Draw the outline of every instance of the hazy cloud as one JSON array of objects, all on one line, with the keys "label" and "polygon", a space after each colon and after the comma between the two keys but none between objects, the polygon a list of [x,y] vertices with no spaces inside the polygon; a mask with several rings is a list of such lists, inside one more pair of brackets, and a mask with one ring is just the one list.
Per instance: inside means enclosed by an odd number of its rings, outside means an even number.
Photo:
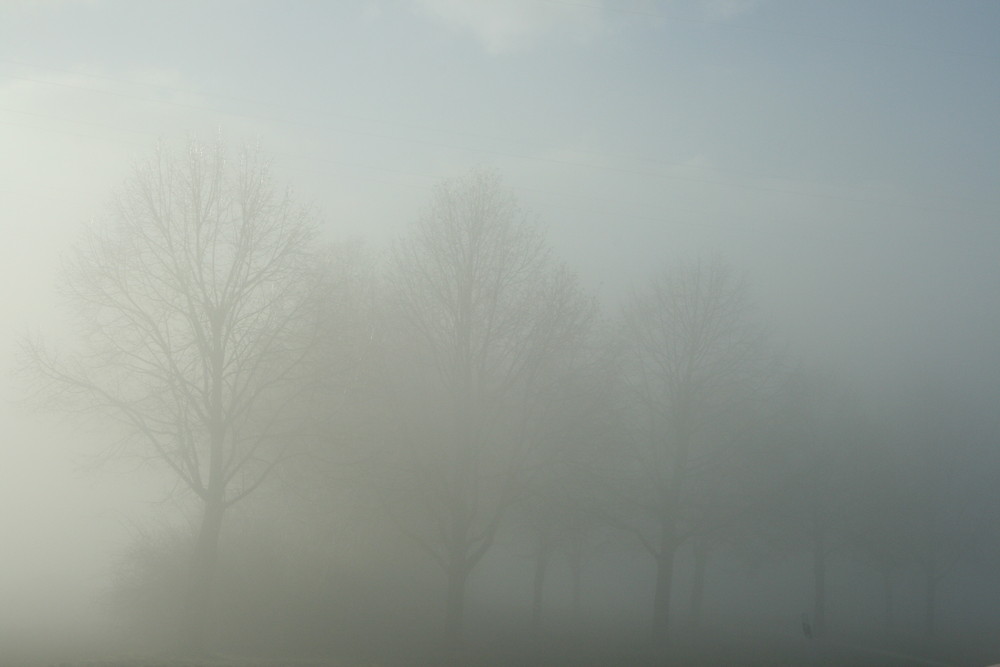
[{"label": "hazy cloud", "polygon": [[528,49],[544,38],[557,34],[579,41],[588,41],[601,31],[603,22],[603,0],[594,0],[584,5],[539,2],[535,0],[413,0],[419,11],[445,23],[454,29],[471,34],[480,41],[487,52],[495,55]]},{"label": "hazy cloud", "polygon": [[752,12],[758,8],[761,4],[760,0],[702,0],[702,9],[707,19],[714,21],[725,21],[734,19]]},{"label": "hazy cloud", "polygon": [[[643,1],[608,5],[604,0],[591,0],[587,2],[545,2],[537,0],[410,0],[418,12],[447,25],[454,30],[470,34],[477,39],[488,53],[495,55],[524,51],[536,46],[543,40],[558,36],[578,42],[587,42],[602,32],[606,27],[611,16],[653,19],[659,14],[659,9],[684,9],[698,13],[707,21],[729,21],[746,15],[760,8],[763,0],[695,0],[694,6],[675,0],[660,2]],[[381,5],[368,3],[368,13],[380,11]]]}]

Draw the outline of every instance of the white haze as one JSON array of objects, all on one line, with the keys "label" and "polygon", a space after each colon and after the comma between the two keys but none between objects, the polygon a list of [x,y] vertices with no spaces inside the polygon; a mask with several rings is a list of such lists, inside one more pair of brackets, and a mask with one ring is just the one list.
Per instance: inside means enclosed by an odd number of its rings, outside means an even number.
[{"label": "white haze", "polygon": [[[481,165],[494,166],[547,231],[553,246],[608,308],[667,262],[720,255],[744,273],[774,333],[791,350],[873,400],[890,402],[927,377],[985,404],[1000,397],[1000,41],[1000,5],[988,2],[639,0],[570,2],[482,0],[359,0],[337,3],[52,1],[0,4],[0,318],[4,369],[14,367],[18,340],[37,331],[55,341],[65,320],[56,289],[61,259],[89,220],[100,219],[110,196],[157,141],[222,135],[228,143],[259,142],[299,198],[316,205],[328,239],[359,238],[378,251],[415,219],[437,182]],[[29,409],[23,388],[4,373],[0,411],[0,642],[5,635],[104,631],[100,603],[114,559],[130,539],[132,525],[162,510],[171,485],[154,471],[117,465],[95,470],[87,458],[102,449],[98,424]]]}]

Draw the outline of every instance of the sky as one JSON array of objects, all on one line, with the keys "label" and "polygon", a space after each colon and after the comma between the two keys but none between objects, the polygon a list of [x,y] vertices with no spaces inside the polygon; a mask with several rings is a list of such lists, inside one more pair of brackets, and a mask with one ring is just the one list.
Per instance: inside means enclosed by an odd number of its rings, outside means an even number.
[{"label": "sky", "polygon": [[[950,388],[996,391],[1000,357],[1000,70],[1000,3],[987,0],[347,0],[341,2],[9,1],[0,4],[0,359],[11,368],[19,338],[31,332],[58,338],[63,315],[57,292],[60,261],[86,225],[106,221],[107,201],[158,140],[177,145],[189,137],[259,143],[299,199],[315,207],[327,239],[361,238],[377,251],[418,217],[436,183],[482,165],[498,169],[527,211],[546,229],[554,250],[609,307],[662,268],[697,257],[720,256],[745,273],[766,321],[789,349],[873,396],[931,377]],[[109,556],[128,541],[128,526],[162,501],[163,487],[152,474],[93,470],[82,463],[100,442],[100,430],[27,410],[21,387],[5,372],[0,384],[0,530],[6,545],[0,557],[0,601],[0,623],[84,614],[107,576]],[[73,573],[55,554],[80,554]]]}]

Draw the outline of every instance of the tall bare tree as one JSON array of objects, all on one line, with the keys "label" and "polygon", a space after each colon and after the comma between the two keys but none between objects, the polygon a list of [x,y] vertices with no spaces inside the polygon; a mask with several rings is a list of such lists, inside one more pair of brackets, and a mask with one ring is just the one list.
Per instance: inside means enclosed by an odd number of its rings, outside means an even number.
[{"label": "tall bare tree", "polygon": [[905,505],[904,532],[909,538],[910,556],[923,581],[924,606],[921,632],[928,642],[940,631],[940,588],[947,578],[982,545],[988,526],[994,522],[987,499],[994,494],[993,469],[983,454],[993,449],[991,442],[996,441],[989,424],[992,418],[983,418],[976,410],[976,401],[966,398],[964,406],[953,396],[946,396],[940,388],[920,387],[908,408],[914,415],[907,418],[900,467],[905,479],[903,497]]},{"label": "tall bare tree", "polygon": [[778,415],[770,436],[783,453],[775,465],[783,480],[774,486],[770,513],[782,539],[790,539],[793,546],[804,548],[811,559],[812,591],[812,632],[820,637],[829,631],[830,606],[829,573],[832,556],[845,547],[853,513],[860,509],[857,502],[862,479],[859,470],[868,459],[874,439],[868,432],[865,418],[849,394],[840,390],[831,378],[812,372],[800,371],[790,375],[783,389]]},{"label": "tall bare tree", "polygon": [[856,507],[849,512],[847,530],[852,546],[860,558],[879,574],[882,585],[882,626],[886,638],[895,631],[894,577],[913,562],[913,533],[909,520],[912,509],[908,497],[909,467],[901,447],[893,440],[895,435],[887,428],[882,428],[877,440],[857,453],[858,463],[856,470],[858,492],[853,494]]},{"label": "tall bare tree", "polygon": [[536,636],[541,634],[545,584],[548,567],[554,558],[565,560],[570,568],[572,578],[573,610],[579,620],[581,573],[584,559],[596,533],[602,525],[594,506],[592,489],[599,484],[601,458],[616,435],[612,426],[610,393],[607,389],[613,376],[606,359],[594,353],[604,350],[581,350],[582,354],[555,378],[547,392],[549,399],[541,411],[536,433],[537,443],[532,449],[520,487],[516,521],[530,546],[534,563],[531,629]]},{"label": "tall bare tree", "polygon": [[111,205],[108,220],[92,227],[67,264],[63,285],[75,310],[76,348],[62,355],[51,354],[39,343],[27,344],[27,359],[47,391],[112,416],[124,429],[124,436],[109,454],[148,456],[161,464],[198,499],[201,517],[192,558],[182,631],[192,650],[204,650],[210,637],[212,586],[217,567],[219,538],[226,510],[259,487],[288,452],[299,425],[296,405],[307,383],[301,382],[319,328],[313,303],[318,294],[312,250],[314,227],[310,214],[274,183],[266,159],[249,148],[231,161],[221,144],[207,145],[195,141],[179,152],[160,147],[150,160],[138,165]]},{"label": "tall bare tree", "polygon": [[390,375],[395,386],[399,465],[390,487],[395,497],[386,506],[423,550],[444,569],[447,579],[447,627],[452,650],[461,642],[466,583],[470,574],[492,545],[499,526],[514,498],[525,463],[525,453],[532,447],[552,365],[557,365],[582,333],[593,308],[569,273],[552,262],[544,239],[493,171],[476,171],[463,178],[440,184],[430,205],[409,235],[393,248],[390,282],[395,320],[386,335],[394,343]]},{"label": "tall bare tree", "polygon": [[652,626],[654,641],[663,644],[667,636],[675,556],[680,546],[705,528],[699,523],[700,509],[705,502],[705,476],[735,452],[723,446],[737,441],[719,429],[739,428],[736,416],[765,388],[774,368],[775,357],[766,344],[763,330],[754,322],[746,286],[722,262],[699,262],[664,272],[644,290],[635,292],[625,307],[623,319],[623,373],[627,387],[626,398],[635,432],[632,462],[635,475],[625,494],[630,516],[622,524],[634,533],[657,563]]}]

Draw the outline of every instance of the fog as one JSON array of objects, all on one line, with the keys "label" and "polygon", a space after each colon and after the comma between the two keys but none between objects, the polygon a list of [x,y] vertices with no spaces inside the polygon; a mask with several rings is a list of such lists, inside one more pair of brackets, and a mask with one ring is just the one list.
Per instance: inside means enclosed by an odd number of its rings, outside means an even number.
[{"label": "fog", "polygon": [[642,664],[988,664],[1000,661],[997,503],[1000,385],[1000,66],[1000,7],[990,2],[725,0],[354,0],[336,3],[43,1],[0,4],[0,315],[0,430],[0,664],[172,664]]}]

